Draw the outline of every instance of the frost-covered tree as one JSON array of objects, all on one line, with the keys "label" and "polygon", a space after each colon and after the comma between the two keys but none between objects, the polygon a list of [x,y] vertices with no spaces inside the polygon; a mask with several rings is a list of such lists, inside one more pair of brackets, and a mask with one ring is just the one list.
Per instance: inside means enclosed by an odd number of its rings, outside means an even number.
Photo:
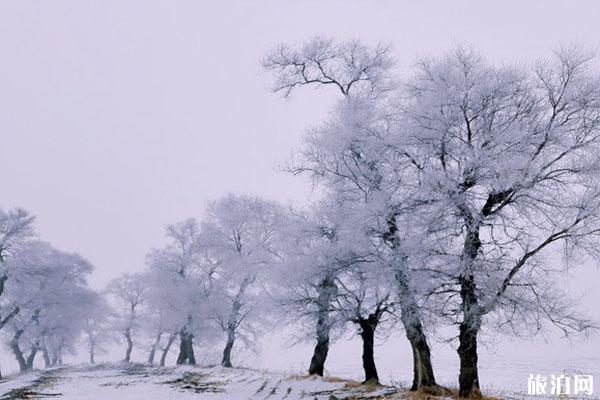
[{"label": "frost-covered tree", "polygon": [[107,285],[106,292],[114,301],[114,307],[116,324],[117,328],[125,338],[126,346],[124,361],[130,363],[134,342],[134,335],[136,335],[142,323],[143,309],[146,299],[146,295],[148,287],[145,277],[142,273],[127,273],[115,279]]},{"label": "frost-covered tree", "polygon": [[92,305],[88,313],[83,319],[83,342],[88,349],[89,361],[90,364],[96,364],[96,355],[103,354],[106,350],[106,346],[115,340],[115,333],[111,318],[114,314],[114,310],[110,306],[105,297],[98,293],[94,293],[92,300]]},{"label": "frost-covered tree", "polygon": [[[6,298],[6,287],[10,276],[19,271],[11,271],[5,262],[20,245],[27,239],[33,235],[33,224],[34,218],[26,211],[22,209],[17,209],[6,211],[0,209],[0,330],[13,318],[18,314],[20,310],[19,303]],[[3,378],[0,371],[0,379]]]},{"label": "frost-covered tree", "polygon": [[577,252],[597,255],[600,228],[599,209],[600,190],[598,154],[600,142],[600,86],[598,76],[589,72],[589,56],[578,49],[560,49],[553,59],[531,67],[489,64],[473,51],[460,49],[444,57],[422,61],[414,78],[408,82],[398,109],[397,137],[390,145],[403,149],[411,160],[418,176],[419,196],[428,206],[428,212],[436,229],[431,229],[448,261],[447,267],[437,271],[449,280],[439,293],[447,296],[442,314],[454,317],[459,326],[460,396],[479,394],[477,345],[479,332],[486,321],[493,321],[514,331],[529,327],[532,333],[540,329],[544,318],[566,332],[586,330],[591,324],[563,302],[549,281],[550,270],[561,270],[560,257],[547,258],[561,243],[568,258]]},{"label": "frost-covered tree", "polygon": [[237,337],[246,338],[260,325],[258,313],[259,309],[261,289],[260,284],[269,268],[279,257],[275,245],[275,233],[281,219],[281,209],[276,203],[259,198],[240,195],[229,194],[209,204],[202,225],[202,245],[215,265],[217,265],[215,287],[210,302],[215,306],[212,311],[213,317],[226,335],[226,341],[221,362],[224,367],[232,367],[232,351]]},{"label": "frost-covered tree", "polygon": [[85,318],[94,311],[96,294],[87,285],[67,287],[60,295],[55,297],[51,310],[45,309],[41,316],[39,336],[39,346],[46,367],[62,364],[63,358],[66,354],[72,355],[76,353],[79,339],[84,332],[85,324]]},{"label": "frost-covered tree", "polygon": [[363,343],[363,365],[365,372],[365,381],[379,381],[374,358],[374,343],[377,327],[388,321],[393,307],[393,286],[385,284],[391,280],[382,277],[386,270],[373,250],[371,239],[355,216],[355,210],[342,207],[339,203],[332,207],[329,199],[313,207],[311,214],[292,213],[288,218],[288,222],[282,232],[282,244],[284,259],[278,274],[280,291],[277,296],[277,301],[293,321],[305,323],[309,331],[315,332],[308,337],[316,342],[309,369],[310,374],[322,375],[329,348],[330,341],[352,325],[356,327]]},{"label": "frost-covered tree", "polygon": [[352,91],[364,91],[372,93],[380,93],[391,89],[395,86],[391,79],[390,68],[394,65],[390,46],[380,45],[373,47],[366,46],[358,41],[335,41],[331,39],[320,37],[316,37],[297,48],[283,44],[272,49],[263,61],[263,67],[274,73],[276,80],[272,90],[276,92],[283,92],[285,96],[289,96],[296,87],[309,84],[326,85],[334,87],[347,97]]},{"label": "frost-covered tree", "polygon": [[371,238],[373,247],[367,253],[376,254],[388,268],[396,283],[395,301],[399,304],[400,317],[413,350],[414,376],[412,389],[426,388],[437,391],[428,343],[423,325],[423,311],[420,305],[427,290],[422,283],[430,280],[414,271],[423,267],[412,262],[422,250],[405,244],[405,239],[418,243],[414,238],[418,231],[409,232],[399,228],[400,219],[404,219],[414,206],[412,183],[414,179],[412,171],[405,172],[412,161],[398,148],[389,147],[387,139],[395,119],[390,106],[396,86],[391,71],[393,64],[389,48],[382,46],[371,48],[356,42],[340,43],[317,38],[298,49],[282,46],[277,47],[265,58],[264,65],[276,75],[276,90],[285,90],[286,94],[303,85],[328,84],[339,88],[343,95],[329,120],[319,128],[308,133],[300,155],[290,168],[292,172],[309,174],[327,194],[332,207],[351,207],[358,217],[358,237],[365,235]]},{"label": "frost-covered tree", "polygon": [[374,356],[374,345],[378,328],[389,323],[393,312],[393,286],[388,284],[390,280],[385,268],[376,261],[364,260],[356,260],[345,266],[344,272],[336,277],[336,285],[338,289],[338,294],[334,304],[345,321],[353,323],[358,329],[358,333],[362,341],[362,359],[365,376],[365,382],[379,383],[379,379]]},{"label": "frost-covered tree", "polygon": [[173,288],[166,290],[162,278],[165,272],[163,271],[157,271],[151,268],[145,272],[147,274],[146,279],[148,283],[147,303],[144,312],[144,329],[149,337],[150,341],[147,360],[148,364],[153,365],[158,352],[160,352],[159,365],[164,366],[169,352],[178,335],[181,325],[179,314],[179,309],[174,307],[175,303],[169,300],[169,293]]},{"label": "frost-covered tree", "polygon": [[[276,49],[267,58],[266,66],[275,72],[278,88],[289,92],[300,85],[329,83],[342,89],[345,99],[325,126],[310,133],[296,172],[310,172],[327,190],[346,201],[362,200],[374,217],[373,235],[381,240],[380,254],[396,271],[400,316],[414,352],[415,376],[413,388],[434,383],[422,321],[423,311],[430,310],[459,324],[460,396],[478,395],[477,338],[485,320],[517,333],[524,327],[539,331],[546,319],[565,332],[586,330],[591,324],[561,300],[549,279],[551,270],[560,270],[561,262],[542,262],[543,257],[555,254],[560,242],[569,256],[579,252],[597,255],[598,213],[598,161],[600,87],[597,77],[589,72],[589,56],[578,49],[559,50],[554,59],[532,67],[492,66],[475,53],[461,49],[446,57],[420,61],[416,75],[392,90],[377,90],[377,85],[367,85],[367,90],[355,90],[348,83],[357,74],[342,73],[350,56],[334,61],[340,55],[330,51],[331,42],[313,41],[300,50]],[[327,62],[340,67],[333,69],[318,68]]]},{"label": "frost-covered tree", "polygon": [[[149,348],[147,362],[148,364],[153,365],[155,361],[157,351],[161,350],[161,344],[165,335],[169,333],[167,329],[167,318],[164,312],[166,310],[162,307],[156,307],[154,306],[160,304],[160,300],[153,302],[148,299],[147,306],[145,307],[143,321],[144,319],[144,329],[150,337],[151,342]],[[172,340],[170,344],[167,342],[168,347],[171,348]],[[171,334],[174,338],[175,334],[171,333]],[[165,350],[168,354],[168,349]]]},{"label": "frost-covered tree", "polygon": [[[64,352],[74,350],[75,343],[82,329],[82,324],[78,324],[91,302],[92,293],[87,284],[87,278],[92,270],[92,266],[78,254],[63,252],[55,249],[47,243],[38,241],[31,241],[23,244],[7,262],[9,268],[20,273],[11,277],[11,283],[7,290],[7,296],[18,300],[20,311],[8,324],[10,334],[9,345],[22,371],[31,369],[37,353],[56,340],[53,356],[57,361],[61,359]],[[50,358],[49,349],[46,347],[46,355]]]},{"label": "frost-covered tree", "polygon": [[24,241],[33,235],[33,222],[34,218],[26,211],[22,209],[16,209],[6,212],[0,208],[0,301],[0,329],[19,312],[18,304],[12,304],[4,299],[4,295],[7,282],[12,274],[19,272],[17,271],[11,271],[8,267],[5,262],[19,247]]},{"label": "frost-covered tree", "polygon": [[327,211],[315,206],[312,210],[305,212],[290,210],[278,232],[278,248],[283,257],[280,267],[274,270],[276,287],[274,294],[276,304],[281,308],[284,318],[302,328],[300,338],[316,342],[309,366],[309,374],[323,376],[325,364],[328,354],[331,341],[342,331],[343,325],[342,318],[335,311],[333,304],[337,296],[337,289],[335,278],[340,268],[336,257],[346,251],[337,247],[344,244],[336,240],[335,224],[327,218]]},{"label": "frost-covered tree", "polygon": [[161,358],[162,364],[174,339],[173,332],[177,332],[180,339],[179,353],[177,359],[178,364],[196,364],[193,344],[194,336],[206,332],[209,325],[207,315],[209,315],[207,308],[211,307],[207,299],[211,295],[216,266],[206,254],[205,250],[200,246],[200,226],[195,219],[189,219],[182,222],[169,225],[166,229],[166,235],[169,242],[165,248],[152,250],[147,257],[147,261],[152,277],[149,298],[155,309],[159,309],[164,319],[165,330],[170,336]]}]

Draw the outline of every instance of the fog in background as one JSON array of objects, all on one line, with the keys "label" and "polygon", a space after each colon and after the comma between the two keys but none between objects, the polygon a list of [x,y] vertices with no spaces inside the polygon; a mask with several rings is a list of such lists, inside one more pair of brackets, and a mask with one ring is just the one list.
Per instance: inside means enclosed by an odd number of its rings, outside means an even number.
[{"label": "fog in background", "polygon": [[[163,225],[192,216],[201,216],[205,202],[232,191],[302,204],[312,195],[309,183],[277,170],[298,147],[304,130],[322,120],[338,94],[331,88],[301,90],[287,101],[269,91],[270,77],[260,71],[260,59],[269,48],[280,42],[302,42],[317,34],[393,44],[401,70],[408,70],[418,55],[441,55],[459,44],[472,45],[493,62],[527,62],[548,56],[559,44],[579,43],[597,50],[600,43],[600,3],[592,1],[502,2],[450,1],[391,2],[326,1],[6,1],[0,2],[0,205],[5,208],[21,206],[36,214],[39,234],[62,249],[78,251],[96,266],[91,282],[97,289],[122,272],[142,269],[147,249],[163,244]],[[495,342],[489,350],[513,359],[558,358],[576,360],[600,355],[600,341],[597,336],[590,341],[571,343],[551,337],[552,342]],[[566,282],[577,293],[589,293],[582,303],[592,317],[600,321],[600,273],[596,265],[576,270]],[[376,354],[384,380],[389,375],[386,366],[401,362],[411,369],[409,348],[399,330]],[[285,351],[283,364],[275,361],[287,339],[278,333],[262,358],[261,366],[283,369],[302,368],[301,351]],[[334,345],[328,367],[340,371],[360,363],[359,343],[344,341]],[[447,345],[434,345],[434,367],[437,359],[459,361]],[[483,356],[482,368],[493,368]],[[2,364],[12,364],[12,357]]]}]

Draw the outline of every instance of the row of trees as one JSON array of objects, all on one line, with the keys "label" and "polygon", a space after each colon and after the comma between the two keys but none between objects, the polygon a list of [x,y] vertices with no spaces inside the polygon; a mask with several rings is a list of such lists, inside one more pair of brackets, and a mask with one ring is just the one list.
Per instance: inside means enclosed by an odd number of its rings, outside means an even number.
[{"label": "row of trees", "polygon": [[[59,252],[45,243],[29,241],[31,218],[20,210],[3,215],[2,263],[4,282],[14,281],[14,295],[2,292],[2,325],[10,326],[8,338],[21,366],[41,350],[57,361],[75,336],[83,334],[90,351],[90,363],[116,331],[126,346],[124,361],[130,361],[135,343],[147,345],[149,364],[159,356],[161,366],[175,343],[179,344],[177,364],[196,364],[194,343],[222,346],[222,365],[229,368],[239,340],[251,345],[262,331],[292,324],[315,344],[308,373],[323,375],[330,343],[349,328],[362,338],[365,381],[378,381],[373,344],[380,333],[401,329],[412,347],[414,372],[412,388],[438,393],[429,342],[436,326],[456,327],[456,335],[442,338],[456,342],[460,360],[459,383],[461,397],[479,395],[478,346],[482,329],[488,328],[511,334],[532,335],[551,325],[566,333],[585,332],[594,327],[563,294],[558,279],[573,256],[598,256],[600,225],[600,82],[587,68],[591,57],[577,49],[559,50],[553,59],[531,66],[491,65],[473,51],[461,49],[438,59],[420,59],[411,78],[398,78],[390,48],[316,38],[299,47],[281,45],[266,55],[263,66],[275,76],[275,91],[289,95],[302,86],[328,86],[342,94],[325,121],[306,135],[302,149],[289,166],[290,173],[311,176],[319,198],[302,210],[259,198],[230,194],[209,204],[201,220],[189,219],[166,227],[166,246],[149,251],[143,272],[123,275],[110,283],[101,297],[87,288],[84,281],[91,268],[80,256]],[[38,281],[37,270],[52,271]]]},{"label": "row of trees", "polygon": [[179,338],[178,364],[195,364],[194,340],[200,338],[203,344],[214,344],[214,338],[224,337],[222,360],[222,366],[232,367],[232,350],[237,338],[251,344],[272,309],[268,307],[270,274],[280,256],[275,248],[275,233],[282,216],[281,207],[274,203],[257,198],[229,195],[210,204],[203,222],[190,219],[166,227],[167,244],[164,248],[154,249],[147,254],[147,268],[139,274],[126,274],[111,282],[106,289],[115,307],[121,334],[126,344],[125,360],[129,362],[135,336],[142,342],[149,343],[148,363],[154,363],[157,351],[161,350],[160,365],[164,365],[166,357],[174,342]]},{"label": "row of trees", "polygon": [[85,328],[86,316],[94,313],[103,298],[89,287],[86,280],[92,270],[92,266],[78,254],[61,251],[34,237],[33,218],[26,210],[14,209],[7,212],[0,210],[0,332],[4,337],[22,372],[33,368],[36,355],[42,354],[45,366],[62,364],[63,355],[75,353],[77,342]]},{"label": "row of trees", "polygon": [[161,350],[160,365],[164,365],[168,353],[175,340],[179,339],[178,364],[196,364],[194,343],[197,338],[204,345],[215,346],[222,340],[222,366],[231,367],[234,344],[240,339],[245,344],[253,346],[259,334],[268,329],[281,329],[291,324],[304,328],[302,338],[317,339],[317,344],[310,365],[310,373],[322,375],[330,341],[350,327],[357,328],[363,340],[363,363],[367,380],[378,381],[374,355],[375,332],[379,325],[390,327],[394,324],[395,307],[398,303],[395,285],[388,284],[390,276],[386,266],[375,254],[369,254],[370,240],[366,235],[357,234],[351,213],[326,206],[310,211],[295,210],[261,198],[230,194],[209,204],[202,220],[189,219],[166,227],[167,244],[164,248],[154,249],[147,254],[147,268],[141,273],[124,275],[111,282],[106,290],[118,321],[105,318],[96,325],[117,326],[126,346],[124,359],[129,362],[135,341],[148,349],[148,363],[154,363],[157,350]]},{"label": "row of trees", "polygon": [[[599,216],[600,82],[589,70],[591,55],[577,48],[559,49],[552,59],[529,66],[489,64],[474,51],[460,48],[444,57],[418,60],[413,76],[401,80],[395,70],[389,46],[369,47],[355,41],[339,43],[319,37],[300,47],[278,46],[265,58],[264,66],[275,75],[275,91],[282,91],[286,96],[302,86],[332,86],[342,95],[327,120],[307,134],[302,151],[290,171],[311,176],[322,191],[326,213],[316,218],[327,228],[322,231],[325,247],[335,253],[319,271],[324,274],[319,286],[324,311],[342,299],[369,306],[355,316],[363,339],[369,340],[380,316],[390,309],[390,299],[413,349],[414,375],[413,389],[436,386],[425,329],[438,322],[457,326],[460,396],[479,395],[478,339],[484,326],[519,334],[534,335],[548,322],[566,333],[586,331],[594,325],[576,312],[561,291],[560,278],[566,264],[577,255],[598,256]],[[353,270],[360,295],[346,294],[346,282],[339,276]],[[320,331],[319,341],[326,349],[327,333]],[[365,354],[365,371],[369,375],[370,356]],[[562,244],[565,258],[555,257]]]}]

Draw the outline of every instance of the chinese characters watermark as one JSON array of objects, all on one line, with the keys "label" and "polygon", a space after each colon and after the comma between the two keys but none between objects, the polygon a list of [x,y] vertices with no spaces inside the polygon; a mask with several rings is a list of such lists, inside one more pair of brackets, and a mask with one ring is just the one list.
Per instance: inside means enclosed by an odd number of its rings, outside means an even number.
[{"label": "chinese characters watermark", "polygon": [[578,375],[570,376],[562,374],[560,375],[551,375],[549,380],[547,377],[539,374],[535,375],[531,374],[528,379],[528,395],[544,395],[548,394],[553,395],[580,395],[593,396],[593,375]]}]

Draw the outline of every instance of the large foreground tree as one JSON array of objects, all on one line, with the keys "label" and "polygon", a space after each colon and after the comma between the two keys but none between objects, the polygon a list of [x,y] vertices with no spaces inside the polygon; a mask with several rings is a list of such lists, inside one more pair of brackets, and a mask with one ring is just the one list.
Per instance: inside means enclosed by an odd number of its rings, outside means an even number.
[{"label": "large foreground tree", "polygon": [[578,49],[559,50],[553,59],[532,67],[492,66],[472,51],[459,49],[446,57],[423,61],[404,92],[394,146],[404,148],[419,178],[421,200],[429,204],[428,213],[435,218],[435,235],[448,259],[448,267],[439,271],[450,279],[443,292],[450,297],[441,311],[445,316],[454,314],[459,318],[460,396],[479,395],[478,359],[477,348],[479,332],[486,319],[517,328],[521,321],[536,331],[544,318],[565,331],[581,331],[590,327],[589,322],[571,309],[550,289],[549,272],[561,268],[561,258],[554,256],[551,262],[541,259],[561,243],[568,256],[579,250],[597,256],[599,228],[600,185],[598,155],[600,148],[600,84],[597,76],[588,72],[589,57]]},{"label": "large foreground tree", "polygon": [[290,95],[296,88],[306,85],[326,85],[339,89],[343,97],[326,123],[308,134],[300,156],[290,169],[293,173],[307,173],[329,194],[327,198],[333,208],[348,207],[354,210],[357,237],[370,236],[372,247],[366,252],[377,256],[389,269],[396,282],[395,302],[399,303],[400,317],[413,350],[414,366],[413,390],[425,388],[430,391],[438,391],[433,372],[429,347],[422,321],[422,310],[419,304],[427,285],[415,283],[432,282],[426,278],[414,279],[414,268],[423,266],[411,264],[410,254],[421,251],[404,245],[404,238],[421,235],[420,231],[407,232],[398,228],[398,220],[411,211],[413,190],[405,182],[414,181],[412,173],[405,173],[411,161],[399,149],[388,146],[385,140],[390,134],[390,127],[394,121],[388,105],[396,88],[392,72],[393,62],[389,47],[381,45],[371,48],[355,41],[342,42],[316,38],[299,48],[282,45],[272,50],[264,60],[264,66],[275,74],[276,80],[274,90]]}]

